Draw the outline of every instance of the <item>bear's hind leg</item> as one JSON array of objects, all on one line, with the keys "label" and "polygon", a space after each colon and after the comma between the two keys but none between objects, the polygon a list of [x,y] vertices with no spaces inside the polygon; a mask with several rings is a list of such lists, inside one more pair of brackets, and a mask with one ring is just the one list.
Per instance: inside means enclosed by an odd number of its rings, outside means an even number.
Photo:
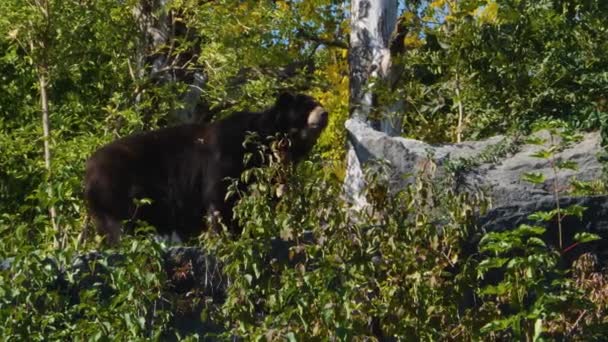
[{"label": "bear's hind leg", "polygon": [[99,234],[104,237],[105,241],[108,245],[116,245],[119,243],[122,232],[122,224],[117,220],[106,215],[99,216],[94,216],[93,221],[97,229]]}]

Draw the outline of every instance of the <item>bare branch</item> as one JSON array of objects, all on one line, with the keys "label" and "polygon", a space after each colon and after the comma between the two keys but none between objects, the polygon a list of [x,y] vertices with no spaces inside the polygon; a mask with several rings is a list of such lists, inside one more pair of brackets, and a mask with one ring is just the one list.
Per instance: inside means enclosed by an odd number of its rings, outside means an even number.
[{"label": "bare branch", "polygon": [[304,30],[301,29],[297,31],[297,36],[304,39],[322,44],[327,46],[340,48],[344,49],[348,49],[349,47],[347,43],[343,41],[337,39],[331,40],[333,39],[326,39],[315,35],[308,32]]}]

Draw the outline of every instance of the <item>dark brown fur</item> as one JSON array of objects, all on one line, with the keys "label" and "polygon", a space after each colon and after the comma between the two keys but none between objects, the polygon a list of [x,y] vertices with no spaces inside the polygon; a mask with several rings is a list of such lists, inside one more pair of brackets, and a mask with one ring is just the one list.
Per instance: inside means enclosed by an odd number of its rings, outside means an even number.
[{"label": "dark brown fur", "polygon": [[[174,231],[182,239],[188,239],[201,233],[205,227],[205,216],[218,211],[224,221],[231,222],[233,201],[224,201],[228,184],[225,177],[236,178],[246,169],[243,160],[246,150],[243,145],[247,132],[256,132],[261,138],[281,133],[289,134],[291,142],[287,155],[290,161],[297,162],[309,152],[327,122],[327,114],[310,96],[282,94],[272,108],[260,113],[240,112],[207,126],[194,124],[171,127],[133,135],[114,141],[96,151],[87,161],[85,180],[85,197],[90,214],[100,233],[106,236],[109,243],[116,243],[121,235],[122,223],[143,220],[154,226],[160,235],[171,235]],[[151,198],[152,204],[135,206],[134,199]]]}]

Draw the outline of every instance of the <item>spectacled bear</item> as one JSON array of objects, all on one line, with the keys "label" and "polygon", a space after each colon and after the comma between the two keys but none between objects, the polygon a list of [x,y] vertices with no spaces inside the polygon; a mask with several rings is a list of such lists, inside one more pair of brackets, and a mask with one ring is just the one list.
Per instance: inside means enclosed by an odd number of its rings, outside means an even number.
[{"label": "spectacled bear", "polygon": [[[283,93],[272,107],[262,112],[239,112],[208,125],[188,124],[131,135],[114,141],[100,148],[87,160],[84,184],[84,195],[89,214],[101,235],[105,237],[108,244],[118,243],[124,222],[144,221],[155,227],[159,235],[177,237],[183,241],[199,235],[205,228],[205,215],[220,215],[224,222],[231,222],[234,200],[225,201],[229,178],[238,178],[246,168],[257,165],[244,164],[244,155],[252,149],[243,145],[248,132],[256,133],[260,138],[280,134],[286,135],[290,142],[283,153],[290,162],[297,162],[308,154],[328,122],[328,114],[319,103],[308,95]],[[137,205],[136,199],[151,199],[149,204]],[[231,230],[239,230],[233,224]]]}]

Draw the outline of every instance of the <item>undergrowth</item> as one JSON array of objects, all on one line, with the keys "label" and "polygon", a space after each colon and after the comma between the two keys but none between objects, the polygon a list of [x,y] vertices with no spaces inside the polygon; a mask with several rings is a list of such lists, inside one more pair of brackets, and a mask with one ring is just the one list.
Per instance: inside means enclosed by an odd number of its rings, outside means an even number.
[{"label": "undergrowth", "polygon": [[[368,210],[354,211],[341,199],[342,183],[334,174],[323,172],[329,166],[314,157],[293,168],[271,159],[266,167],[252,169],[234,184],[249,181],[248,192],[235,185],[232,195],[240,198],[233,214],[244,230],[238,238],[226,230],[205,232],[197,244],[219,261],[228,283],[224,298],[212,299],[194,289],[174,296],[163,261],[166,246],[147,236],[128,237],[116,250],[86,253],[69,245],[64,251],[37,250],[35,246],[5,256],[0,273],[0,334],[9,340],[54,340],[67,338],[77,340],[159,340],[174,339],[197,340],[203,335],[176,330],[175,322],[189,304],[200,322],[209,322],[221,328],[210,337],[225,341],[237,336],[247,340],[382,340],[392,337],[407,341],[488,340],[598,339],[606,327],[608,280],[591,254],[584,254],[571,269],[561,267],[561,253],[543,240],[544,226],[523,226],[508,232],[486,234],[479,247],[470,244],[474,234],[479,234],[474,224],[475,218],[487,205],[483,195],[455,191],[448,183],[434,181],[438,167],[430,160],[419,174],[412,175],[410,185],[401,190],[390,189],[385,163],[370,165],[366,170]],[[193,273],[191,265],[172,272]],[[276,197],[280,185],[282,197]]]}]

